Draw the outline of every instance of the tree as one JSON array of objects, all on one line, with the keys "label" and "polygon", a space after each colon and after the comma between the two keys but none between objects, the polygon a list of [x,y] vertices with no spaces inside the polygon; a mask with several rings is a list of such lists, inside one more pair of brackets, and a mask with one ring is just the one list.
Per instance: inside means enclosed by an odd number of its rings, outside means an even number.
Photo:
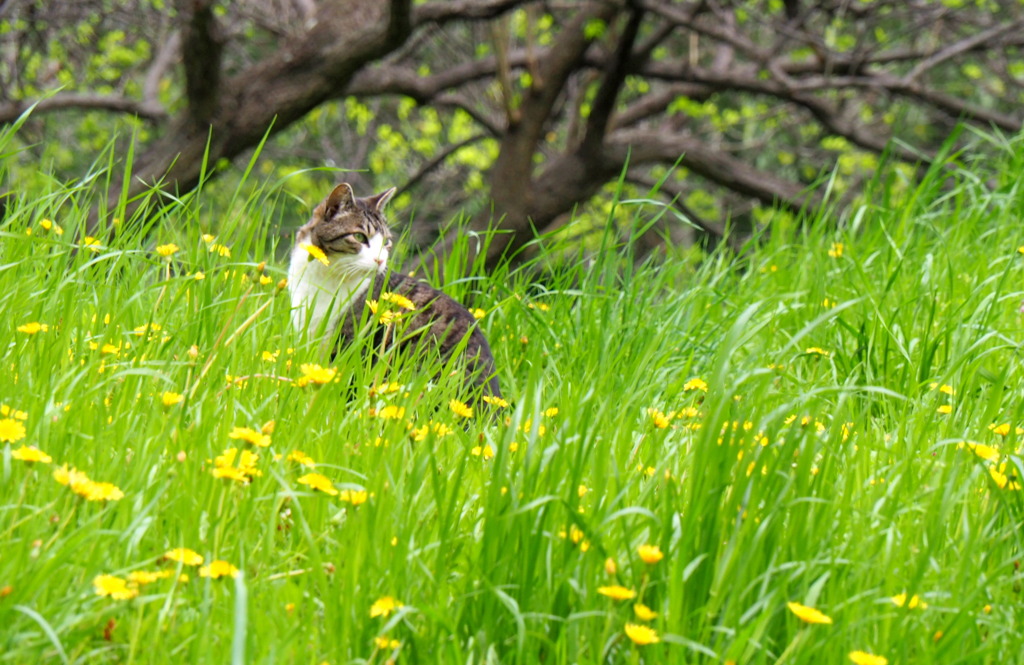
[{"label": "tree", "polygon": [[[123,75],[141,82],[135,94],[62,91],[40,102],[36,113],[76,107],[132,113],[160,130],[137,162],[133,189],[157,182],[181,192],[197,185],[208,142],[212,160],[234,158],[259,142],[271,124],[276,133],[300,122],[311,111],[335,99],[375,106],[361,132],[346,124],[305,134],[331,134],[329,145],[311,154],[336,153],[336,164],[365,169],[375,151],[418,142],[405,99],[447,126],[471,126],[459,139],[436,132],[406,165],[407,192],[438,178],[431,190],[460,192],[476,211],[470,225],[478,230],[496,222],[510,232],[496,237],[486,261],[491,264],[523,248],[538,230],[555,228],[625,169],[627,181],[665,197],[708,234],[721,235],[727,221],[753,223],[766,206],[795,211],[821,203],[815,183],[838,162],[839,187],[855,193],[857,178],[884,157],[911,165],[927,165],[959,120],[1002,133],[1020,131],[1019,103],[1024,99],[1024,9],[1017,3],[857,2],[843,0],[743,2],[648,0],[598,0],[587,2],[527,2],[511,0],[372,1],[252,0],[220,6],[211,0],[180,0],[172,11],[138,0],[138,13],[166,29],[149,37],[148,66]],[[82,16],[39,16],[64,12],[45,3],[11,0],[3,8],[23,22],[6,52],[0,78],[9,97],[0,103],[0,121],[13,119],[46,85],[26,85],[29,55],[45,51],[62,29],[72,29]],[[464,151],[478,150],[483,141],[494,147],[490,158],[473,160],[483,186],[474,193],[443,177],[466,178],[466,170],[449,168]],[[155,91],[173,75],[175,60],[180,60],[180,96],[161,104]],[[428,240],[438,218],[422,214]],[[104,3],[98,1],[83,13],[95,16]],[[364,150],[350,150],[362,135]]]}]

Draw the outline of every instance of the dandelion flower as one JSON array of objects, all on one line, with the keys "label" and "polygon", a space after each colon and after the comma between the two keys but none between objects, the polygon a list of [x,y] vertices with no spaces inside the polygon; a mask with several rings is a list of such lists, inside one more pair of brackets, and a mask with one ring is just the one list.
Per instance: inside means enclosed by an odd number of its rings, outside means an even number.
[{"label": "dandelion flower", "polygon": [[788,602],[787,606],[793,614],[805,622],[815,624],[833,624],[832,619],[818,610],[795,602]]},{"label": "dandelion flower", "polygon": [[633,605],[634,613],[639,620],[646,621],[651,621],[659,615],[655,612],[645,605],[641,603],[637,603]]},{"label": "dandelion flower", "polygon": [[489,395],[485,395],[481,398],[485,403],[501,408],[505,408],[509,407],[509,402],[502,398],[496,397]]},{"label": "dandelion flower", "polygon": [[651,419],[654,426],[659,429],[664,429],[668,427],[670,423],[671,417],[654,408],[648,408],[647,412]]},{"label": "dandelion flower", "polygon": [[706,382],[699,378],[691,378],[684,384],[683,389],[685,393],[692,390],[699,390],[703,392],[707,392],[708,386]]},{"label": "dandelion flower", "polygon": [[13,443],[23,439],[26,435],[26,430],[23,424],[13,418],[2,418],[0,421],[0,442],[8,442]]},{"label": "dandelion flower", "polygon": [[310,456],[299,450],[294,450],[286,456],[286,461],[295,462],[303,466],[311,467],[315,467],[315,462]]},{"label": "dandelion flower", "polygon": [[89,501],[118,501],[124,497],[124,492],[110,482],[98,482],[90,481],[83,485],[80,489],[76,489],[73,485],[72,490],[82,496]]},{"label": "dandelion flower", "polygon": [[156,246],[156,251],[160,256],[165,257],[170,257],[174,255],[180,249],[177,245],[172,243]]},{"label": "dandelion flower", "polygon": [[385,649],[397,649],[401,644],[401,642],[397,640],[388,638],[387,636],[379,636],[374,638],[374,642],[378,649],[384,650]]},{"label": "dandelion flower", "polygon": [[944,415],[947,415],[953,412],[953,406],[946,404],[948,405],[940,405],[937,409],[937,413]]},{"label": "dandelion flower", "polygon": [[94,237],[90,236],[85,236],[83,239],[83,245],[91,251],[94,252],[99,252],[101,244],[99,240]]},{"label": "dandelion flower", "polygon": [[482,456],[486,460],[493,459],[495,452],[493,448],[489,443],[483,447],[477,446],[471,449],[471,454],[474,456]]},{"label": "dandelion flower", "polygon": [[393,293],[385,292],[380,294],[380,299],[384,301],[390,302],[400,307],[411,311],[416,309],[414,303],[408,298],[399,294]]},{"label": "dandelion flower", "polygon": [[655,630],[643,625],[630,623],[626,623],[624,629],[626,634],[635,644],[643,646],[658,643],[660,639]]},{"label": "dandelion flower", "polygon": [[204,561],[204,557],[193,550],[186,548],[175,548],[165,553],[164,558],[190,566],[200,566]]},{"label": "dandelion flower", "polygon": [[449,408],[457,415],[463,418],[473,418],[473,410],[464,403],[458,400],[452,399],[449,403]]},{"label": "dandelion flower", "polygon": [[229,576],[233,578],[238,577],[240,570],[236,567],[225,560],[216,560],[211,562],[208,566],[204,566],[200,568],[199,573],[200,577],[208,577],[212,579]]},{"label": "dandelion flower", "polygon": [[319,385],[327,384],[334,380],[338,370],[331,368],[324,368],[317,364],[301,364],[300,369],[302,376],[295,382],[300,388],[311,383]]},{"label": "dandelion flower", "polygon": [[125,600],[133,598],[138,595],[138,591],[137,587],[129,586],[128,581],[117,576],[104,574],[98,576],[93,579],[93,584],[96,594],[100,596],[108,596],[116,600]]},{"label": "dandelion flower", "polygon": [[844,248],[844,243],[833,243],[831,247],[828,251],[828,256],[832,258],[839,258],[843,256]]},{"label": "dandelion flower", "polygon": [[161,394],[161,401],[165,407],[170,407],[178,404],[184,401],[184,395],[174,392],[166,391]]},{"label": "dandelion flower", "polygon": [[610,586],[606,586],[598,587],[597,592],[615,600],[630,600],[636,597],[636,593],[635,591],[619,585],[614,585]]},{"label": "dandelion flower", "polygon": [[484,318],[486,315],[486,311],[480,308],[476,308],[470,311],[474,318],[478,320]]},{"label": "dandelion flower", "polygon": [[304,243],[299,246],[308,253],[308,261],[316,260],[325,266],[330,266],[330,261],[326,256],[322,249],[314,245],[308,243]]},{"label": "dandelion flower", "polygon": [[394,405],[387,405],[376,412],[376,416],[381,419],[400,419],[404,417],[405,412],[405,408]]},{"label": "dandelion flower", "polygon": [[47,332],[49,328],[48,324],[42,324],[38,322],[31,322],[18,326],[17,327],[17,331],[27,334],[32,335],[42,332]]},{"label": "dandelion flower", "polygon": [[987,461],[994,462],[999,460],[1000,454],[998,450],[991,446],[969,442],[960,442],[957,448],[962,448],[967,447],[977,456]]},{"label": "dandelion flower", "polygon": [[890,599],[896,606],[901,607],[905,606],[909,609],[914,609],[919,607],[924,610],[928,607],[927,603],[921,602],[919,596],[915,594],[907,602],[907,594],[902,593],[890,598]]},{"label": "dandelion flower", "polygon": [[638,547],[638,553],[640,557],[645,563],[653,565],[662,560],[664,555],[657,545],[649,545],[645,544]]},{"label": "dandelion flower", "polygon": [[369,496],[367,490],[353,490],[345,489],[340,492],[338,496],[339,500],[350,504],[356,506],[363,504],[368,500]]},{"label": "dandelion flower", "polygon": [[403,603],[390,596],[385,596],[376,600],[372,605],[370,609],[370,614],[371,618],[382,617],[386,618],[398,609],[404,607]]},{"label": "dandelion flower", "polygon": [[885,657],[868,653],[860,650],[849,652],[849,659],[857,665],[887,665],[888,661]]},{"label": "dandelion flower", "polygon": [[153,583],[161,579],[168,578],[174,574],[173,570],[168,569],[160,571],[134,571],[128,574],[128,581],[136,584],[140,586]]},{"label": "dandelion flower", "polygon": [[19,448],[11,451],[11,457],[15,459],[23,461],[27,463],[33,463],[38,462],[48,464],[52,462],[51,456],[34,447],[23,446]]},{"label": "dandelion flower", "polygon": [[[1014,466],[1005,463],[998,465],[993,465],[989,467],[989,473],[1000,489],[1020,490],[1022,486],[1018,481]],[[1008,465],[1010,473],[1007,475]]]},{"label": "dandelion flower", "polygon": [[258,447],[269,447],[272,438],[268,435],[248,427],[241,427],[235,426],[228,435],[229,439],[242,440]]},{"label": "dandelion flower", "polygon": [[0,416],[5,417],[11,417],[20,420],[27,420],[28,416],[26,412],[12,408],[5,404],[0,404]]},{"label": "dandelion flower", "polygon": [[830,357],[831,353],[828,351],[819,347],[810,347],[805,350],[805,354],[812,355],[820,355],[826,357]]},{"label": "dandelion flower", "polygon": [[318,490],[332,496],[336,496],[340,493],[334,486],[332,481],[322,474],[314,473],[310,473],[301,477],[296,481],[300,484],[305,485],[315,490]]},{"label": "dandelion flower", "polygon": [[44,219],[40,221],[40,226],[46,230],[51,230],[58,235],[63,235],[64,231],[62,227],[48,219]]}]

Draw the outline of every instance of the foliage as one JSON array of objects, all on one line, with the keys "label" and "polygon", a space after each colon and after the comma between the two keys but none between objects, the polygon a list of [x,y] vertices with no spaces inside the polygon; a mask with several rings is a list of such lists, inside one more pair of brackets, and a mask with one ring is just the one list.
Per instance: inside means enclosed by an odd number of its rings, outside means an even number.
[{"label": "foliage", "polygon": [[[96,194],[87,182],[39,179],[15,196],[0,227],[0,438],[0,534],[0,616],[3,659],[13,662],[505,662],[536,663],[670,662],[817,663],[884,655],[891,662],[1011,662],[1019,651],[1021,526],[1021,302],[1024,145],[994,143],[1000,162],[939,164],[909,189],[898,172],[880,172],[870,185],[869,200],[837,224],[824,214],[801,229],[786,226],[736,256],[723,247],[702,262],[634,263],[636,232],[621,238],[607,225],[600,252],[537,273],[529,266],[482,275],[478,266],[457,265],[482,238],[462,236],[445,274],[468,274],[445,289],[485,315],[481,323],[496,353],[508,406],[493,417],[459,418],[451,407],[459,386],[409,366],[366,367],[352,348],[331,362],[293,331],[267,220],[288,204],[279,189],[243,181],[230,204],[209,203],[202,192],[165,206],[149,233],[108,217],[111,241],[91,244],[78,236]],[[89,500],[53,478],[64,463],[124,493],[120,500]],[[665,210],[619,199],[637,231]],[[544,255],[568,255],[573,246],[551,236],[540,241]],[[210,567],[202,577],[179,547],[194,549]],[[26,443],[53,457],[51,463],[24,461]],[[259,454],[246,462],[223,457],[229,447]],[[213,477],[217,469],[247,474],[249,482]],[[110,149],[93,176],[101,182],[113,159]],[[211,219],[221,220],[216,239],[200,236]],[[170,576],[124,581],[142,571]]]}]

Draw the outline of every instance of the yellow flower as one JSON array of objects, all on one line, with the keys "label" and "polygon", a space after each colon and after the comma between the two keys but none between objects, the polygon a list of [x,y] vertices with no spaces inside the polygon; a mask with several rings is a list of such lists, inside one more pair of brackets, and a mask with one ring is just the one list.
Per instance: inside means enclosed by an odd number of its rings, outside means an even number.
[{"label": "yellow flower", "polygon": [[684,392],[695,390],[699,390],[707,393],[708,387],[705,381],[699,378],[692,378],[686,382],[683,387]]},{"label": "yellow flower", "polygon": [[[990,425],[989,428],[996,434],[1002,436],[1008,436],[1011,430],[1011,425],[1008,423],[1004,423],[998,426],[994,425]],[[1024,434],[1024,428],[1018,427],[1014,428],[1014,430],[1017,436]]]},{"label": "yellow flower", "polygon": [[670,423],[671,415],[667,416],[658,409],[648,408],[647,411],[648,415],[650,416],[655,427],[660,429],[664,429],[668,427]]},{"label": "yellow flower", "polygon": [[613,585],[611,586],[606,586],[598,587],[597,592],[602,595],[609,597],[615,600],[630,600],[636,597],[636,591],[617,585]]},{"label": "yellow flower", "polygon": [[200,577],[208,577],[212,579],[228,576],[234,578],[238,576],[240,572],[238,568],[226,561],[222,560],[216,560],[211,562],[208,566],[204,566],[200,568],[199,573]]},{"label": "yellow flower", "polygon": [[953,407],[950,405],[940,405],[937,409],[938,414],[947,415],[952,413]]},{"label": "yellow flower", "polygon": [[83,245],[91,251],[96,252],[100,252],[100,241],[95,238],[91,236],[85,236],[83,240]]},{"label": "yellow flower", "polygon": [[385,649],[397,649],[401,644],[398,640],[390,639],[386,636],[379,636],[374,638],[374,642],[378,649],[384,650]]},{"label": "yellow flower", "polygon": [[243,440],[257,447],[268,447],[271,442],[271,436],[247,427],[241,427],[235,426],[232,431],[227,435],[230,439]]},{"label": "yellow flower", "polygon": [[505,408],[509,407],[509,402],[502,398],[496,397],[489,395],[484,395],[482,399],[485,403],[501,408]]},{"label": "yellow flower", "polygon": [[617,567],[616,563],[614,559],[610,557],[607,557],[604,563],[604,569],[607,575],[615,575],[617,571]]},{"label": "yellow flower", "polygon": [[633,607],[635,615],[639,620],[646,621],[650,621],[657,617],[657,613],[653,611],[648,607],[641,603],[636,603]]},{"label": "yellow flower", "polygon": [[625,623],[625,634],[637,645],[648,645],[661,642],[655,630],[643,625],[630,623]]},{"label": "yellow flower", "polygon": [[171,243],[156,246],[156,250],[158,254],[164,257],[170,257],[174,254],[179,251],[180,248],[175,244]]},{"label": "yellow flower", "polygon": [[206,276],[205,275],[202,271],[198,271],[193,275],[193,279],[196,281],[200,281],[204,280]]},{"label": "yellow flower", "polygon": [[475,456],[482,456],[486,460],[490,459],[494,457],[494,450],[490,444],[483,446],[477,446],[471,449],[471,454]]},{"label": "yellow flower", "polygon": [[26,412],[14,409],[5,404],[0,404],[0,416],[7,417],[12,417],[19,420],[27,420],[28,416]]},{"label": "yellow flower", "polygon": [[793,614],[805,622],[815,624],[833,624],[832,619],[816,609],[794,602],[788,602],[787,606]]},{"label": "yellow flower", "polygon": [[142,585],[150,584],[164,578],[170,577],[174,574],[173,570],[168,569],[166,570],[152,572],[148,571],[134,571],[128,574],[128,581],[141,586]]},{"label": "yellow flower", "polygon": [[295,382],[300,388],[310,383],[321,385],[329,383],[334,380],[338,370],[331,368],[324,368],[317,364],[301,364],[300,369],[302,376]]},{"label": "yellow flower", "polygon": [[222,257],[231,257],[231,252],[230,248],[222,244],[212,244],[208,246],[208,251],[212,253],[216,253]]},{"label": "yellow flower", "polygon": [[300,477],[296,482],[308,486],[313,489],[323,492],[332,496],[336,496],[340,493],[334,486],[331,480],[321,474],[315,473],[310,473]]},{"label": "yellow flower", "polygon": [[58,235],[63,235],[64,231],[62,227],[48,219],[44,219],[39,222],[41,227],[47,230],[51,230]]},{"label": "yellow flower", "polygon": [[168,407],[176,405],[184,401],[184,395],[169,391],[164,391],[161,396],[161,400],[164,406]]},{"label": "yellow flower", "polygon": [[16,442],[22,439],[26,436],[26,429],[22,423],[12,418],[4,418],[0,420],[0,442]]},{"label": "yellow flower", "polygon": [[376,417],[383,419],[400,419],[404,417],[405,412],[405,408],[394,405],[387,405],[376,412]]},{"label": "yellow flower", "polygon": [[36,448],[22,445],[19,449],[11,450],[11,457],[15,459],[30,463],[38,462],[48,464],[52,462],[52,457]]},{"label": "yellow flower", "polygon": [[479,308],[474,309],[470,311],[474,318],[478,320],[484,318],[486,315],[486,311]]},{"label": "yellow flower", "polygon": [[473,410],[463,402],[454,399],[449,402],[449,408],[457,415],[463,418],[473,418]]},{"label": "yellow flower", "polygon": [[304,466],[313,467],[315,466],[315,462],[311,457],[299,450],[294,450],[287,456],[286,461],[292,461]]},{"label": "yellow flower", "polygon": [[344,489],[339,494],[339,500],[352,504],[354,507],[365,503],[368,499],[368,492],[365,490],[354,490]]},{"label": "yellow flower", "polygon": [[925,610],[928,606],[927,603],[921,602],[919,596],[915,594],[910,599],[908,604],[905,592],[889,598],[897,607],[904,607],[905,605],[910,609],[914,609],[918,607]]},{"label": "yellow flower", "polygon": [[[1012,464],[1003,463],[997,466],[993,465],[989,467],[989,471],[992,478],[1001,489],[1020,490],[1022,486],[1018,480],[1015,468]],[[1006,473],[1008,469],[1009,466],[1009,474]]]},{"label": "yellow flower", "polygon": [[72,490],[85,498],[89,501],[118,501],[124,497],[124,492],[111,483],[107,482],[99,482],[89,481],[83,485],[80,489],[76,489],[73,485]]},{"label": "yellow flower", "polygon": [[93,579],[93,584],[96,594],[100,596],[108,596],[117,600],[126,600],[136,597],[139,593],[137,587],[129,586],[127,580],[113,575],[99,575]]},{"label": "yellow flower", "polygon": [[661,560],[664,555],[657,545],[649,545],[645,544],[638,547],[638,553],[640,557],[645,563],[653,565]]},{"label": "yellow flower", "polygon": [[18,331],[26,334],[33,335],[39,332],[47,332],[49,328],[48,324],[42,324],[38,322],[29,322],[31,323],[24,324],[17,327]]},{"label": "yellow flower", "polygon": [[400,307],[411,311],[416,309],[414,303],[406,297],[399,294],[386,292],[382,292],[380,296],[381,300],[390,302]]},{"label": "yellow flower", "polygon": [[559,411],[559,407],[548,407],[544,412],[544,416],[549,417],[554,417],[558,415]]},{"label": "yellow flower", "polygon": [[863,651],[853,651],[849,653],[849,659],[857,665],[887,665],[888,661],[885,657],[868,653]]},{"label": "yellow flower", "polygon": [[308,261],[316,260],[325,266],[330,266],[330,261],[326,256],[322,249],[314,245],[308,243],[304,243],[299,246],[308,253]]},{"label": "yellow flower", "polygon": [[1000,455],[997,449],[991,446],[969,442],[960,442],[957,448],[962,448],[967,447],[979,457],[987,461],[993,462],[998,461]]},{"label": "yellow flower", "polygon": [[187,548],[175,548],[165,553],[164,558],[190,566],[197,566],[202,564],[204,560],[203,556],[192,550]]},{"label": "yellow flower", "polygon": [[814,355],[820,355],[826,357],[830,357],[830,352],[826,350],[819,347],[810,347],[805,350],[805,354]]},{"label": "yellow flower", "polygon": [[929,383],[929,388],[933,390],[939,389],[938,390],[943,393],[951,396],[955,395],[955,391],[953,387],[947,384],[940,384],[936,382]]},{"label": "yellow flower", "polygon": [[844,249],[844,243],[833,243],[831,247],[828,251],[828,255],[832,258],[838,258],[842,257]]},{"label": "yellow flower", "polygon": [[384,596],[375,601],[370,608],[370,614],[371,618],[380,617],[387,617],[398,609],[404,607],[403,603],[390,596]]}]

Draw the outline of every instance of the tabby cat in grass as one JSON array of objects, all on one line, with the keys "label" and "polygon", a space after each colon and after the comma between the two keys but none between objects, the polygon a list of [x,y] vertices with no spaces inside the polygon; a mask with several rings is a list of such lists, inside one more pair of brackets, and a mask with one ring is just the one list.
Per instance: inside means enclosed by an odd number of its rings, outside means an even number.
[{"label": "tabby cat in grass", "polygon": [[310,221],[299,229],[290,258],[288,283],[291,295],[293,324],[310,336],[323,335],[341,345],[350,343],[368,325],[375,351],[394,350],[434,355],[447,363],[458,350],[466,373],[466,392],[474,396],[480,392],[497,398],[501,396],[492,353],[474,318],[464,307],[442,292],[418,280],[387,270],[392,239],[383,211],[395,188],[367,198],[356,198],[348,183],[341,183],[315,208]]}]

